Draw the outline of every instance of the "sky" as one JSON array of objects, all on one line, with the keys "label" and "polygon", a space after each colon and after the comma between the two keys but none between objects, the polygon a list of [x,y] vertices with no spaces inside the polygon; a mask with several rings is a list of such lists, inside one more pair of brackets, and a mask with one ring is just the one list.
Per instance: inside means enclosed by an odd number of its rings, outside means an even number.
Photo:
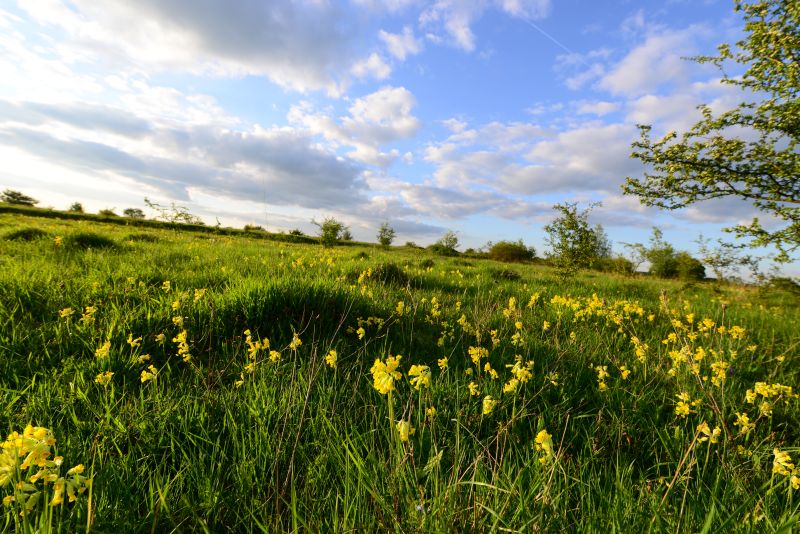
[{"label": "sky", "polygon": [[0,0],[0,177],[0,187],[16,189],[60,210],[80,201],[86,210],[144,208],[144,197],[163,204],[178,202],[211,224],[238,227],[254,223],[271,231],[316,230],[310,221],[333,217],[348,224],[356,239],[372,241],[384,220],[397,231],[397,242],[432,243],[450,229],[457,233],[462,249],[504,239],[522,239],[541,254],[546,251],[544,227],[554,216],[554,203],[599,203],[589,220],[604,227],[617,252],[624,253],[623,243],[646,242],[655,224],[676,248],[695,252],[697,235],[719,238],[723,227],[752,220],[754,208],[736,199],[720,199],[670,213],[646,207],[620,191],[626,177],[642,177],[643,165],[629,156],[640,124],[652,124],[655,135],[690,127],[700,117],[695,107],[704,102],[717,111],[732,107],[742,97],[735,86],[721,84],[719,70],[684,58],[715,53],[717,44],[741,39],[742,21],[730,0],[284,0]]}]

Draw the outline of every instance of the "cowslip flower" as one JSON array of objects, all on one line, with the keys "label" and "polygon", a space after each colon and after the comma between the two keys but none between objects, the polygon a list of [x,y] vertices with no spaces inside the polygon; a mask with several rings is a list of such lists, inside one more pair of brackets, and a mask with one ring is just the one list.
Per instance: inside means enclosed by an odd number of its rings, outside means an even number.
[{"label": "cowslip flower", "polygon": [[326,364],[333,369],[336,369],[337,365],[337,357],[338,357],[336,349],[331,349],[326,356],[325,359]]},{"label": "cowslip flower", "polygon": [[782,475],[790,475],[793,473],[795,466],[792,462],[789,453],[782,451],[775,447],[773,451],[774,457],[772,473]]},{"label": "cowslip flower", "polygon": [[497,405],[498,401],[493,399],[492,396],[488,395],[483,398],[483,415],[488,415],[492,412],[496,405]]},{"label": "cowslip flower", "polygon": [[431,372],[429,366],[425,365],[412,365],[408,373],[409,377],[413,377],[410,380],[411,385],[417,390],[419,390],[421,386],[429,387],[431,382]]},{"label": "cowslip flower", "polygon": [[147,381],[154,380],[157,376],[158,372],[154,365],[149,365],[147,370],[141,371],[140,379],[142,383],[146,383]]},{"label": "cowslip flower", "polygon": [[443,371],[447,369],[448,367],[448,360],[447,356],[437,360],[437,364],[439,368]]},{"label": "cowslip flower", "polygon": [[127,338],[127,343],[133,348],[139,347],[141,345],[142,337],[139,337],[134,339],[132,333],[129,333],[128,340]]},{"label": "cowslip flower", "polygon": [[292,340],[289,344],[289,348],[292,350],[296,350],[298,348],[302,345],[302,342],[298,334],[296,332],[293,334],[293,338]]},{"label": "cowslip flower", "polygon": [[104,344],[95,351],[95,356],[99,359],[107,358],[109,355],[111,345],[108,339]]},{"label": "cowslip flower", "polygon": [[553,449],[552,436],[544,429],[539,432],[535,438],[535,450],[543,454],[539,459],[541,464],[545,464],[551,460],[553,456]]},{"label": "cowslip flower", "polygon": [[111,380],[115,372],[110,371],[106,371],[96,375],[95,382],[105,387]]},{"label": "cowslip flower", "polygon": [[387,394],[395,389],[394,382],[400,379],[402,374],[396,370],[402,358],[401,354],[396,356],[389,356],[384,363],[381,359],[376,359],[370,371],[373,376],[374,388],[382,394]]},{"label": "cowslip flower", "polygon": [[734,423],[734,425],[739,426],[739,430],[740,434],[747,434],[755,428],[755,423],[751,422],[747,414],[745,413],[736,412],[737,419]]},{"label": "cowslip flower", "polygon": [[415,428],[411,426],[410,422],[403,420],[397,422],[396,426],[399,436],[401,442],[405,442],[409,441],[409,437],[415,433]]},{"label": "cowslip flower", "polygon": [[59,311],[59,317],[62,318],[68,318],[74,314],[74,310],[70,306]]}]

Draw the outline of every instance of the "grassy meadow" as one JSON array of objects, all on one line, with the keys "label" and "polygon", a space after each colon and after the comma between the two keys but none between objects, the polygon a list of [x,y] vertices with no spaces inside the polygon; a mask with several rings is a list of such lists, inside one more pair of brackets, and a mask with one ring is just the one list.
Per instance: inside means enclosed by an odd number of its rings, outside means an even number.
[{"label": "grassy meadow", "polygon": [[323,249],[318,245],[34,217],[0,213],[0,429],[6,439],[0,456],[1,531],[190,532],[355,532],[574,531],[789,532],[800,520],[800,415],[797,392],[800,372],[800,297],[787,292],[746,286],[680,282],[586,272],[564,281],[549,267],[434,255],[418,248],[357,246]]}]

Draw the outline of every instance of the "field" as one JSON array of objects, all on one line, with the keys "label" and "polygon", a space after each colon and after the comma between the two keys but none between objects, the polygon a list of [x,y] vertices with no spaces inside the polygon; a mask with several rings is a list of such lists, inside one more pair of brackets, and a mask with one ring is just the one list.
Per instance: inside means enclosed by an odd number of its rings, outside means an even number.
[{"label": "field", "polygon": [[[789,292],[737,285],[695,284],[585,272],[565,281],[547,266],[506,264],[462,257],[444,258],[416,248],[356,246],[330,248],[220,235],[0,214],[0,429],[10,436],[0,458],[0,492],[4,498],[2,531],[52,529],[130,532],[359,531],[584,531],[789,532],[800,520],[800,420],[798,402],[800,297]],[[31,459],[15,456],[21,443],[31,451]]]}]

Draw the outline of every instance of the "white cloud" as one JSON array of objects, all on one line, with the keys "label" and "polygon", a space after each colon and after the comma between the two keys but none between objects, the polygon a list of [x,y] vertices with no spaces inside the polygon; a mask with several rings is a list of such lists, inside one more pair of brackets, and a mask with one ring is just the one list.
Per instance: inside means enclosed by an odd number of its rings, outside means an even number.
[{"label": "white cloud", "polygon": [[351,68],[351,72],[355,77],[360,79],[369,78],[380,80],[386,79],[391,73],[391,68],[377,53],[373,53],[365,59],[356,62]]},{"label": "white cloud", "polygon": [[581,114],[591,114],[599,116],[603,116],[616,111],[621,108],[619,102],[597,101],[580,101],[577,105],[577,112]]},{"label": "white cloud", "polygon": [[422,42],[415,37],[412,27],[406,26],[400,34],[395,34],[387,32],[382,29],[379,33],[379,37],[384,43],[389,53],[400,61],[404,61],[407,56],[420,53],[422,49]]},{"label": "white cloud", "polygon": [[638,46],[631,51],[604,76],[599,81],[599,87],[617,95],[633,97],[652,92],[665,85],[680,85],[688,82],[693,65],[683,57],[692,55],[697,37],[707,33],[707,28],[695,25],[682,30],[668,30],[652,33]]}]

